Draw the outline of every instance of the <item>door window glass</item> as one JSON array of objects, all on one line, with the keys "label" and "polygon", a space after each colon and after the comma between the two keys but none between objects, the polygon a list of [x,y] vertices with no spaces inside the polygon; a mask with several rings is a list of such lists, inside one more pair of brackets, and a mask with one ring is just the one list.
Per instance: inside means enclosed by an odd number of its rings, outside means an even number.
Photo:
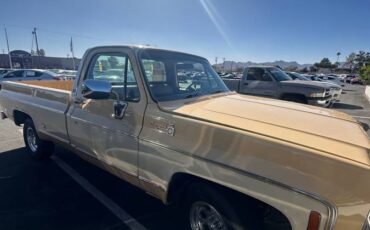
[{"label": "door window glass", "polygon": [[250,68],[249,70],[248,68],[247,79],[247,80],[260,81],[271,81],[271,79],[267,74],[265,70],[266,69],[260,68]]},{"label": "door window glass", "polygon": [[164,63],[161,61],[145,59],[142,60],[142,61],[144,69],[146,74],[147,80],[149,83],[162,82],[162,83],[167,81],[167,79],[165,67]]},{"label": "door window glass", "polygon": [[43,73],[42,72],[34,71],[26,71],[26,77],[40,77]]},{"label": "door window glass", "polygon": [[140,97],[139,91],[137,83],[131,63],[129,59],[126,55],[122,54],[97,54],[90,65],[88,73],[85,79],[101,80],[110,82],[112,86],[112,92],[111,99],[117,99],[121,101],[139,101]]},{"label": "door window glass", "polygon": [[4,78],[22,78],[23,76],[23,71],[21,70],[17,70],[19,71],[15,71],[11,72],[4,76]]}]

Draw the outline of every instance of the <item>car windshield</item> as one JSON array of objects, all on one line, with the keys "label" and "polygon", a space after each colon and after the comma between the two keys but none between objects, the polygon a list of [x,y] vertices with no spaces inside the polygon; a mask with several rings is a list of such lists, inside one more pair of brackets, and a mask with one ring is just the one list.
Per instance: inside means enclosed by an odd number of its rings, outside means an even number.
[{"label": "car windshield", "polygon": [[211,66],[207,60],[196,56],[173,52],[146,49],[142,51],[139,56],[146,82],[153,98],[157,101],[167,101],[183,99],[218,93],[227,92],[229,91],[221,79]]},{"label": "car windshield", "polygon": [[270,67],[272,68],[268,68],[268,70],[277,82],[278,81],[285,81],[294,80],[291,77],[278,68],[274,67]]}]

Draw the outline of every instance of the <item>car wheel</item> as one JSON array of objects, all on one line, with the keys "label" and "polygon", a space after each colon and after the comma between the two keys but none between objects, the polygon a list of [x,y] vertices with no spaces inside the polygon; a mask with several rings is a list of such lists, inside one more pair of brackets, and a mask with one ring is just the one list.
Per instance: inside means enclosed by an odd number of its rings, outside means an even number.
[{"label": "car wheel", "polygon": [[52,142],[41,140],[38,136],[33,122],[31,119],[27,119],[24,124],[23,129],[23,136],[26,148],[28,153],[34,158],[38,160],[41,160],[49,158],[54,150],[54,145]]},{"label": "car wheel", "polygon": [[200,183],[191,185],[187,193],[188,195],[186,201],[190,229],[195,230],[203,230],[207,229],[212,230],[245,230],[241,221],[237,214],[228,200],[222,195],[218,192],[216,187],[214,187],[204,184]]}]

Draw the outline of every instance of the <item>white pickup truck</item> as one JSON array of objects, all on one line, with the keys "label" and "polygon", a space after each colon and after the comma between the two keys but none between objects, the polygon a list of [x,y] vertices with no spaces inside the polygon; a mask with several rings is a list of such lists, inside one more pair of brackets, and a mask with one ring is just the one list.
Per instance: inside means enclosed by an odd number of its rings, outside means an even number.
[{"label": "white pickup truck", "polygon": [[194,230],[215,229],[369,229],[370,191],[370,145],[368,137],[358,122],[348,115],[330,110],[278,100],[242,95],[230,92],[206,59],[190,54],[138,46],[110,46],[89,49],[84,56],[75,81],[43,81],[1,82],[0,95],[1,117],[14,119],[15,124],[23,126],[26,149],[36,159],[46,159],[52,152],[55,144],[63,145],[85,159],[157,197],[167,204],[173,203],[185,206],[190,228]]}]

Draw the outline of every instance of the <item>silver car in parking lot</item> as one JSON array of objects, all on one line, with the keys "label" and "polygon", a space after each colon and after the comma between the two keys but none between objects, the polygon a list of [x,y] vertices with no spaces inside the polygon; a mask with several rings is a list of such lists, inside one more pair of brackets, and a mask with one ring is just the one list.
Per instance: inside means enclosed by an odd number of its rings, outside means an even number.
[{"label": "silver car in parking lot", "polygon": [[0,78],[0,82],[3,81],[18,81],[43,80],[61,80],[64,78],[59,75],[50,71],[45,70],[33,69],[20,69],[18,70],[14,70],[10,72],[7,73]]}]

